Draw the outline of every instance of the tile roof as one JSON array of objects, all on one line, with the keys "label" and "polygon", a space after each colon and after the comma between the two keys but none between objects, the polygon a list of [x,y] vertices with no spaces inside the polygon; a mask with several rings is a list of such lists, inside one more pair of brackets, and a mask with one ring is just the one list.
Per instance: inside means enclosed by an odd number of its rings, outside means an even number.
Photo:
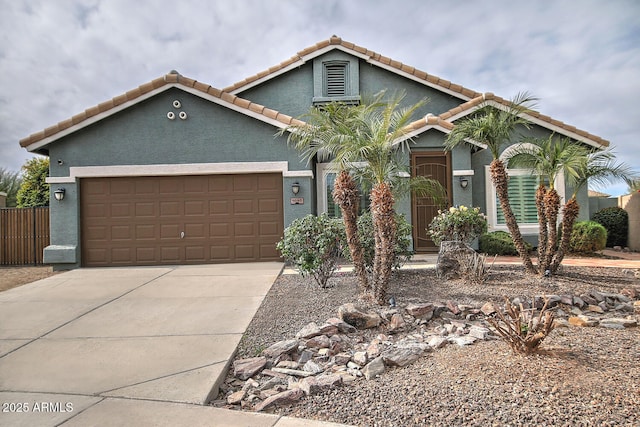
[{"label": "tile roof", "polygon": [[20,145],[27,148],[32,145],[50,139],[50,142],[73,131],[95,122],[105,114],[118,111],[139,102],[160,91],[175,87],[182,87],[197,95],[215,98],[248,114],[254,116],[258,115],[267,121],[274,121],[283,127],[287,126],[304,124],[304,122],[261,105],[220,90],[209,85],[181,75],[174,71],[155,79],[136,88],[90,108],[70,118],[20,140]]},{"label": "tile roof", "polygon": [[464,99],[471,99],[483,94],[472,90],[430,74],[403,63],[384,56],[368,49],[343,40],[335,35],[330,38],[300,51],[295,55],[279,64],[225,88],[224,92],[238,92],[277,75],[293,66],[298,66],[319,55],[325,53],[326,49],[335,48],[348,51],[357,56],[365,57],[367,61],[409,76],[430,86],[435,87]]},{"label": "tile roof", "polygon": [[[570,137],[600,148],[609,146],[610,142],[600,137],[545,115],[533,110],[529,110],[524,115],[526,118],[535,123]],[[473,112],[486,105],[494,105],[507,107],[511,105],[510,101],[490,93],[484,93],[446,112],[439,115],[440,119],[452,122]]]}]

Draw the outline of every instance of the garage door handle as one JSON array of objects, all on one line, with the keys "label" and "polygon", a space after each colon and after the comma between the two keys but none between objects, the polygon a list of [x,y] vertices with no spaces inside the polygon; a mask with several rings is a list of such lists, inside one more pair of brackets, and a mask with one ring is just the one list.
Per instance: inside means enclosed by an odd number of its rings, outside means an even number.
[{"label": "garage door handle", "polygon": [[183,239],[185,235],[184,231],[180,233],[180,238]]}]

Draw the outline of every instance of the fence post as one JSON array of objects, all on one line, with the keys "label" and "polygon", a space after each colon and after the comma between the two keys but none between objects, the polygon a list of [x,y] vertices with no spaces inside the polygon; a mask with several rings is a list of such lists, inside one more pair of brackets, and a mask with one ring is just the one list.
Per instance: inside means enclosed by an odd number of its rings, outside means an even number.
[{"label": "fence post", "polygon": [[33,218],[32,222],[33,246],[33,265],[37,267],[37,230],[36,207],[32,207],[32,214]]}]

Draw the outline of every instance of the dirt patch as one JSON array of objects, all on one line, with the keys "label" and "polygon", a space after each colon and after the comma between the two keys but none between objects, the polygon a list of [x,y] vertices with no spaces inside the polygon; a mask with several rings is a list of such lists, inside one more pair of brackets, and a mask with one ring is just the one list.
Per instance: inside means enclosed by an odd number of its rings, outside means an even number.
[{"label": "dirt patch", "polygon": [[0,267],[0,292],[51,276],[56,274],[51,266],[38,266],[24,267]]}]

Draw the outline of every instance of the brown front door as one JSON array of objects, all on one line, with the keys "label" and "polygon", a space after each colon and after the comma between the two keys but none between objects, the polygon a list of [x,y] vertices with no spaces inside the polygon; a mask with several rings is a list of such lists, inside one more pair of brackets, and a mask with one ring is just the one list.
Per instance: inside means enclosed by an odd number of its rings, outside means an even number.
[{"label": "brown front door", "polygon": [[278,174],[240,174],[232,175],[142,177],[92,178],[81,180],[81,210],[82,262],[84,266],[107,266],[185,264],[280,260],[275,246],[283,232],[282,176]]},{"label": "brown front door", "polygon": [[[437,211],[443,207],[437,205],[432,197],[420,197],[412,196],[412,218],[414,250],[419,253],[434,252],[438,249],[428,235],[427,229],[433,218],[437,215]],[[411,161],[412,171],[412,176],[422,176],[439,181],[447,190],[447,202],[451,204],[450,153],[438,152],[425,152],[423,153],[412,153]]]}]

